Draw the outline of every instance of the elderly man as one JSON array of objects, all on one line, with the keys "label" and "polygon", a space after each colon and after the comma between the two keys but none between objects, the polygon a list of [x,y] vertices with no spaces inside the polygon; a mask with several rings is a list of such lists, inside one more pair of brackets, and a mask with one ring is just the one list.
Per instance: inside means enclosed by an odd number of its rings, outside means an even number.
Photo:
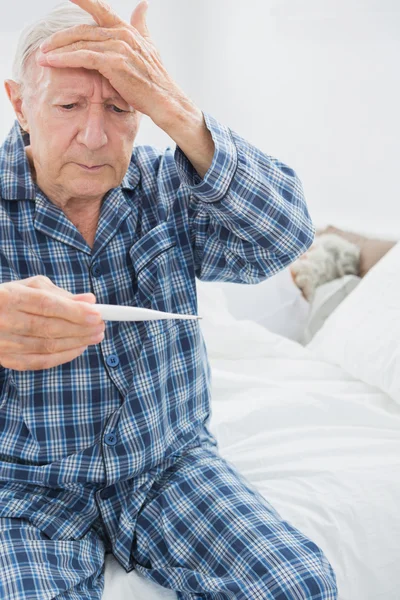
[{"label": "elderly man", "polygon": [[[179,599],[298,599],[331,600],[337,598],[335,573],[321,549],[290,524],[219,454],[217,442],[208,429],[210,413],[210,370],[198,320],[167,320],[138,322],[103,322],[96,302],[196,315],[196,279],[256,283],[286,267],[311,246],[315,232],[297,175],[288,166],[265,154],[193,104],[167,73],[146,27],[146,2],[137,5],[128,24],[101,0],[75,0],[55,10],[21,35],[15,66],[18,81],[6,80],[5,88],[18,118],[0,150],[1,171],[0,398],[0,597],[8,600],[101,598],[104,582],[104,556],[110,551],[127,572],[135,569],[160,585],[177,591]],[[147,115],[176,142],[176,149],[160,153],[150,146],[133,147],[142,113]]]}]

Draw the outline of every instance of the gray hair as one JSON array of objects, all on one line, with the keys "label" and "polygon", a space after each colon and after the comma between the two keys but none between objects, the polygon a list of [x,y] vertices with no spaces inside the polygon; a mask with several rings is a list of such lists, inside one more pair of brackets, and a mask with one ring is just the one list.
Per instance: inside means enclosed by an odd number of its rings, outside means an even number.
[{"label": "gray hair", "polygon": [[14,59],[12,69],[12,76],[14,81],[20,85],[22,94],[24,94],[27,87],[28,87],[27,66],[28,61],[35,53],[43,41],[51,35],[59,31],[81,24],[85,24],[98,26],[91,15],[78,6],[73,4],[68,0],[57,4],[55,8],[45,16],[24,28],[20,34]]}]

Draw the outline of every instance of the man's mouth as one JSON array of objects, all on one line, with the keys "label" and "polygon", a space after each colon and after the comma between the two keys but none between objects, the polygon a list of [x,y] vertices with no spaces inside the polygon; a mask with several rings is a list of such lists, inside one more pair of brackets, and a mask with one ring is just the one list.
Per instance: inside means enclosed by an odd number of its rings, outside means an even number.
[{"label": "man's mouth", "polygon": [[78,165],[87,170],[91,171],[95,171],[101,169],[101,168],[106,165],[99,165],[91,167],[77,163]]}]

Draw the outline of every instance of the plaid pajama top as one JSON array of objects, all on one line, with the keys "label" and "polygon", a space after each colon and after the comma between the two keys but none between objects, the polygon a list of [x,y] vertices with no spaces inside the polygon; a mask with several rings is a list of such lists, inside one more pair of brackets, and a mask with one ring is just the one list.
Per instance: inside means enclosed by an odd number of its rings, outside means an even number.
[{"label": "plaid pajama top", "polygon": [[[93,249],[66,216],[33,182],[24,148],[30,143],[29,137],[16,120],[0,150],[0,283],[41,275],[49,277],[54,284],[74,294],[93,292],[98,303],[145,307],[169,312],[197,314],[196,278],[254,284],[285,268],[312,245],[315,233],[299,179],[291,168],[259,150],[205,112],[203,117],[216,145],[212,164],[202,180],[179,147],[161,152],[150,146],[134,146],[129,167],[120,187],[109,190],[103,201]],[[132,568],[129,558],[136,513],[155,477],[186,449],[200,445],[218,446],[207,426],[210,416],[210,393],[211,373],[205,346],[198,321],[164,320],[141,322],[106,322],[105,339],[71,362],[47,370],[19,371],[0,367],[0,517],[26,518],[52,539],[84,535],[100,511],[109,537],[116,545],[116,557],[127,571]]]}]

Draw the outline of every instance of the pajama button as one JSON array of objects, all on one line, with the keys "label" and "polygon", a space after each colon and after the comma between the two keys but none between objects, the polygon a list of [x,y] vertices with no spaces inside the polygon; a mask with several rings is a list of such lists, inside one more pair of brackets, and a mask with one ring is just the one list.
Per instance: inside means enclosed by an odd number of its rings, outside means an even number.
[{"label": "pajama button", "polygon": [[92,275],[97,278],[101,277],[102,273],[102,271],[101,267],[98,263],[94,263],[96,264],[92,265],[91,270]]},{"label": "pajama button", "polygon": [[112,354],[108,356],[106,360],[108,366],[115,368],[116,367],[119,365],[119,359],[117,355],[113,354]]},{"label": "pajama button", "polygon": [[115,434],[113,433],[109,433],[104,436],[104,440],[106,444],[110,446],[114,446],[117,442],[117,438]]}]

